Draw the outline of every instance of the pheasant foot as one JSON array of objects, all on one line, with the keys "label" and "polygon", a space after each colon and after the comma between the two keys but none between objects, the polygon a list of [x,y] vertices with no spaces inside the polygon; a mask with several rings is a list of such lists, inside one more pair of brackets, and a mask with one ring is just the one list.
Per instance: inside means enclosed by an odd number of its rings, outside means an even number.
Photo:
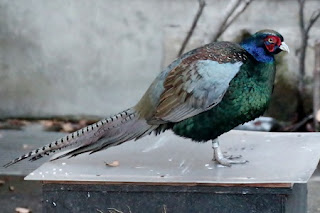
[{"label": "pheasant foot", "polygon": [[244,164],[248,162],[247,160],[235,160],[243,157],[240,155],[233,155],[225,156],[222,152],[219,145],[218,139],[216,139],[212,141],[212,147],[214,152],[213,153],[213,158],[212,160],[217,162],[217,163],[221,165],[230,167],[233,164]]}]

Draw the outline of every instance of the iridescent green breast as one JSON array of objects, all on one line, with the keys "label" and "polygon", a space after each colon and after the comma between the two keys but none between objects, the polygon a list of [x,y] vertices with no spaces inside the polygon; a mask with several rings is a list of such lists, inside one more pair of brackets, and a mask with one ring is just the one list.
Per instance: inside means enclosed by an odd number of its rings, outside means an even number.
[{"label": "iridescent green breast", "polygon": [[215,138],[241,124],[254,119],[262,115],[267,108],[271,95],[273,86],[275,71],[274,63],[266,63],[250,62],[243,65],[237,76],[231,81],[228,89],[221,102],[216,106],[210,110],[177,123],[173,127],[173,131],[178,135],[192,139],[196,141],[207,141]]}]

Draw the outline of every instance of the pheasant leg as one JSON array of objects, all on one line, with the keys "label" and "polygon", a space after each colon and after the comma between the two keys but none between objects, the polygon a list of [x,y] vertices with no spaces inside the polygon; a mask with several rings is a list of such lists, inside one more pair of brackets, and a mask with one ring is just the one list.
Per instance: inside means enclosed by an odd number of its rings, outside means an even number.
[{"label": "pheasant leg", "polygon": [[237,156],[232,156],[234,155],[228,156],[224,156],[220,148],[218,139],[214,139],[216,140],[212,140],[213,155],[213,159],[212,160],[217,162],[219,164],[230,167],[233,164],[244,164],[248,162],[247,160],[234,160],[242,157],[241,155]]}]

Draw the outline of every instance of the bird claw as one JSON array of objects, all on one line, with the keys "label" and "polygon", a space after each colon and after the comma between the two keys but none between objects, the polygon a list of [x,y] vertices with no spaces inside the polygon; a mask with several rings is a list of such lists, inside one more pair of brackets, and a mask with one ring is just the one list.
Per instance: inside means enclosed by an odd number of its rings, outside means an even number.
[{"label": "bird claw", "polygon": [[213,154],[213,158],[212,160],[217,162],[218,164],[229,167],[233,164],[244,164],[248,162],[247,160],[235,160],[243,157],[240,155],[224,155],[221,150],[219,145],[218,140],[214,140],[213,143],[212,147],[214,151]]},{"label": "bird claw", "polygon": [[224,158],[231,160],[238,159],[242,158],[242,155],[224,155],[223,154]]},{"label": "bird claw", "polygon": [[218,157],[214,157],[212,160],[217,162],[219,164],[224,166],[231,167],[232,164],[244,164],[250,161],[244,160],[235,160],[233,159],[238,159],[242,157],[241,155],[237,156],[232,156],[232,155],[228,157],[223,156]]}]

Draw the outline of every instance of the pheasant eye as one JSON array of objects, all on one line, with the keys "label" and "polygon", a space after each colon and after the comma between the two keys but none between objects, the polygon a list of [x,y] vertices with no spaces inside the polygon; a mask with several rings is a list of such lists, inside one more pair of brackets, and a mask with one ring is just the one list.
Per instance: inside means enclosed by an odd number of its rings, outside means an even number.
[{"label": "pheasant eye", "polygon": [[273,39],[271,38],[269,38],[268,41],[270,43],[274,43]]}]

